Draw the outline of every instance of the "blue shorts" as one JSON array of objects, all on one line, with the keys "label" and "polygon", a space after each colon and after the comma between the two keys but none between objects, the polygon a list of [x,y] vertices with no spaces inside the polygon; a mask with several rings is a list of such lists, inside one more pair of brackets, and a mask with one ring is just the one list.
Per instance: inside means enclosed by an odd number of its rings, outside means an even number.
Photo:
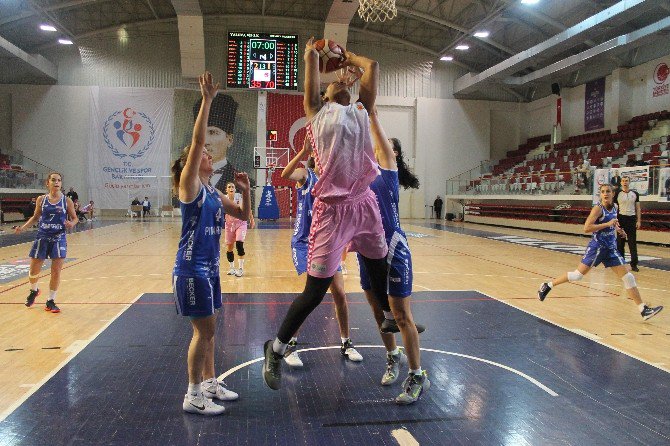
[{"label": "blue shorts", "polygon": [[616,248],[606,248],[602,247],[596,243],[590,243],[587,247],[584,255],[580,262],[589,267],[596,267],[601,263],[606,267],[620,266],[626,264],[625,260],[621,255]]},{"label": "blue shorts", "polygon": [[177,276],[173,276],[173,286],[175,302],[178,312],[185,316],[196,317],[206,317],[214,314],[216,309],[221,308],[222,304],[222,298],[220,284],[220,280],[219,276],[208,278]]},{"label": "blue shorts", "polygon": [[[396,232],[388,243],[389,251],[387,256],[388,270],[388,293],[390,296],[402,298],[412,295],[412,283],[413,277],[411,255],[405,236]],[[369,277],[367,271],[359,253],[358,255],[361,286],[363,290],[370,290],[371,288]]]},{"label": "blue shorts", "polygon": [[[307,270],[308,244],[306,243],[297,243],[292,245],[292,257],[294,265],[298,275],[304,274]],[[338,266],[337,271],[340,272],[342,271],[340,266]]]},{"label": "blue shorts", "polygon": [[67,253],[67,244],[65,235],[63,234],[54,238],[48,237],[38,238],[34,241],[29,254],[29,257],[43,260],[48,258],[52,259],[65,258]]}]

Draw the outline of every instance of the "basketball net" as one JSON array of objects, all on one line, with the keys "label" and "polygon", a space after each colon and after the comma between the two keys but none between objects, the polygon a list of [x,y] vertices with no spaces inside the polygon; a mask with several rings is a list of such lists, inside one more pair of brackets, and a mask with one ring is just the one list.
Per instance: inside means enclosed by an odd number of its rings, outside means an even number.
[{"label": "basketball net", "polygon": [[373,22],[378,21],[383,22],[387,20],[395,18],[397,15],[396,0],[359,0],[359,4],[358,13],[360,18],[367,22]]}]

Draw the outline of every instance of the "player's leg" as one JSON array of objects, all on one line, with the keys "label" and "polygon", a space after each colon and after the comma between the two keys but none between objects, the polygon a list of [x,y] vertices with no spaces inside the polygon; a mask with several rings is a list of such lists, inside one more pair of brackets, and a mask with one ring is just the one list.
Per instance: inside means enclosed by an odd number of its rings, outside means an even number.
[{"label": "player's leg", "polygon": [[243,274],[243,271],[245,259],[244,241],[245,241],[247,229],[247,222],[244,222],[238,226],[235,231],[235,244],[238,256],[238,268],[235,275],[240,278]]},{"label": "player's leg", "polygon": [[60,282],[61,275],[61,271],[65,260],[64,258],[51,258],[51,270],[49,291],[49,295],[47,298],[45,306],[45,310],[54,313],[59,313],[60,311],[59,307],[55,303],[56,294],[58,290]]},{"label": "player's leg", "polygon": [[229,263],[229,270],[226,275],[235,275],[236,271],[234,265],[234,256],[233,249],[235,241],[235,232],[232,223],[226,222],[225,231],[226,255],[227,260]]},{"label": "player's leg", "polygon": [[337,271],[330,286],[330,290],[334,299],[336,316],[338,322],[341,339],[341,354],[350,360],[355,362],[359,362],[363,360],[362,355],[356,350],[350,337],[349,320],[349,315],[347,299],[344,287],[344,280],[341,272]]},{"label": "player's leg", "polygon": [[635,278],[630,269],[630,265],[620,264],[622,265],[610,266],[610,268],[622,281],[627,294],[637,306],[644,320],[646,320],[654,316],[663,310],[663,306],[652,307],[644,303],[643,303]]},{"label": "player's leg", "polygon": [[597,265],[602,262],[602,256],[601,249],[594,245],[589,244],[586,249],[584,255],[575,271],[568,272],[560,276],[553,279],[552,281],[543,283],[538,291],[538,296],[541,302],[543,301],[552,289],[556,286],[569,282],[576,282],[582,279],[592,267]]},{"label": "player's leg", "polygon": [[29,275],[30,291],[25,303],[25,306],[30,307],[34,304],[35,298],[41,294],[41,292],[38,287],[38,281],[40,272],[42,267],[45,260],[44,258],[35,258],[31,256]]}]

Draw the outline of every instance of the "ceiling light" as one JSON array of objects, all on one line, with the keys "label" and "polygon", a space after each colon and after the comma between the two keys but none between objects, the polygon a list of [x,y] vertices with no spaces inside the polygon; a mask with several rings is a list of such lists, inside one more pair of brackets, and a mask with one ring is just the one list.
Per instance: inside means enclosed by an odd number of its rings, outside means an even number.
[{"label": "ceiling light", "polygon": [[485,38],[489,36],[489,32],[487,31],[479,31],[475,33],[474,32],[474,36],[480,38]]},{"label": "ceiling light", "polygon": [[464,44],[462,44],[455,47],[456,50],[464,51],[469,49],[469,46]]},{"label": "ceiling light", "polygon": [[40,27],[41,30],[45,31],[54,32],[58,30],[54,27],[54,26],[46,24],[41,24]]},{"label": "ceiling light", "polygon": [[58,43],[65,45],[71,45],[74,43],[70,40],[66,39],[60,39],[59,38]]},{"label": "ceiling light", "polygon": [[535,4],[539,3],[539,0],[521,0],[521,4]]},{"label": "ceiling light", "polygon": [[439,59],[441,60],[446,61],[452,61],[454,59],[453,56],[443,56]]}]

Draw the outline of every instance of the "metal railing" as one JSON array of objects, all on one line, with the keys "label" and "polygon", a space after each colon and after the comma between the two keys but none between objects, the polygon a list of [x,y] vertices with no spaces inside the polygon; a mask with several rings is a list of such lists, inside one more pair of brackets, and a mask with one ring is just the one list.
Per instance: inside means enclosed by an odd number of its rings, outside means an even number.
[{"label": "metal railing", "polygon": [[45,186],[45,179],[47,174],[53,169],[31,158],[24,155],[20,150],[13,149],[2,150],[0,156],[0,188],[17,189],[43,189]]}]

